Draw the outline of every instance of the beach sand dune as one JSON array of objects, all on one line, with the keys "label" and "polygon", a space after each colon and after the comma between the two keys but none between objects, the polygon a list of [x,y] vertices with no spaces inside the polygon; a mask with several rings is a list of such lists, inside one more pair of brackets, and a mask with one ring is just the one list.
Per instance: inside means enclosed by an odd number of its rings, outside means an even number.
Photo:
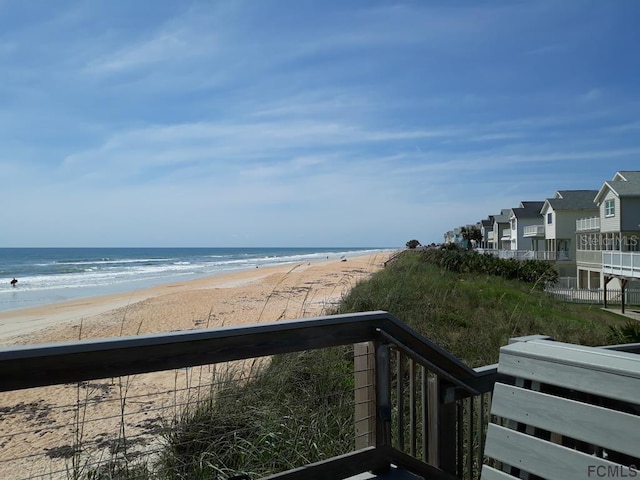
[{"label": "beach sand dune", "polygon": [[[279,266],[240,272],[177,284],[170,284],[126,294],[88,299],[0,314],[0,345],[6,346],[70,341],[243,325],[323,315],[328,313],[355,284],[381,268],[389,254],[380,254],[351,258],[346,261],[327,261]],[[210,382],[212,366],[205,366],[180,371],[160,372],[121,379],[108,379],[85,382],[79,385],[63,385],[4,393],[0,393],[0,479],[19,479],[45,475],[40,478],[69,478],[66,469],[73,468],[73,453],[80,437],[86,447],[83,458],[112,455],[123,424],[127,426],[127,435],[138,440],[140,452],[158,448],[158,432],[167,425],[167,413],[174,416],[189,396],[202,394],[198,386]]]}]

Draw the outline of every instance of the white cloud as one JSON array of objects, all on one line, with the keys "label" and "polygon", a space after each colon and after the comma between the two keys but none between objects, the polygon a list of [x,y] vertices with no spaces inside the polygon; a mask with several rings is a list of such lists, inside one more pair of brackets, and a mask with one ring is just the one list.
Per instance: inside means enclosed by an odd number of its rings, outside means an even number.
[{"label": "white cloud", "polygon": [[[633,53],[636,26],[623,14],[591,1],[588,8],[573,2],[514,3],[498,5],[377,2],[357,5],[347,2],[262,3],[235,1],[175,3],[113,2],[89,6],[66,1],[14,22],[0,40],[3,109],[0,113],[0,184],[5,195],[22,199],[0,211],[0,225],[12,231],[12,243],[140,244],[232,244],[235,237],[254,244],[288,244],[291,237],[304,244],[345,243],[336,239],[361,239],[357,243],[388,244],[390,238],[436,240],[455,223],[470,223],[520,200],[519,196],[551,195],[557,188],[597,188],[618,169],[636,169],[640,148],[636,138],[638,95],[635,66],[621,60]],[[134,15],[148,7],[148,15]]]},{"label": "white cloud", "polygon": [[579,97],[581,101],[586,102],[592,102],[601,99],[603,95],[603,91],[601,89],[597,88],[593,88]]},{"label": "white cloud", "polygon": [[123,49],[123,50],[91,62],[86,69],[90,72],[101,73],[116,73],[124,70],[145,68],[151,64],[175,61],[193,53],[189,49],[189,43],[177,34],[163,34],[141,44]]},{"label": "white cloud", "polygon": [[617,133],[622,132],[632,132],[638,130],[640,130],[640,121],[635,121],[637,122],[632,122],[611,127],[607,128],[608,131]]}]

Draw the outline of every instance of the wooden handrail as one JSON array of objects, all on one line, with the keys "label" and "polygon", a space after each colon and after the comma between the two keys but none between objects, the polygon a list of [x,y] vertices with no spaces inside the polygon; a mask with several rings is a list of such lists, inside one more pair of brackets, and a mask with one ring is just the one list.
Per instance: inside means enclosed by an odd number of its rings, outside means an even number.
[{"label": "wooden handrail", "polygon": [[[383,310],[243,326],[51,344],[5,347],[0,349],[0,392],[153,372],[310,350],[369,342],[379,350],[375,355],[375,400],[377,407],[375,417],[376,453],[358,451],[349,456],[302,468],[291,476],[315,474],[322,478],[327,468],[334,469],[343,462],[358,462],[360,468],[372,469],[379,464],[389,465],[389,455],[378,456],[383,452],[394,452],[394,462],[410,470],[421,468],[445,477],[443,470],[452,472],[455,466],[451,461],[444,462],[441,454],[451,448],[451,442],[439,432],[453,432],[456,427],[453,402],[490,390],[497,374],[494,366],[477,369],[470,368],[454,356]],[[449,447],[433,448],[434,461],[407,460],[408,456],[391,448],[391,402],[389,375],[389,345],[403,352],[424,368],[438,376],[431,414],[439,428],[428,430],[434,441],[443,442]]]},{"label": "wooden handrail", "polygon": [[250,358],[378,340],[382,340],[380,331],[385,332],[413,351],[473,390],[480,374],[385,311],[373,311],[236,327],[232,327],[52,344],[6,347],[0,349],[0,391],[5,391],[173,369]]}]

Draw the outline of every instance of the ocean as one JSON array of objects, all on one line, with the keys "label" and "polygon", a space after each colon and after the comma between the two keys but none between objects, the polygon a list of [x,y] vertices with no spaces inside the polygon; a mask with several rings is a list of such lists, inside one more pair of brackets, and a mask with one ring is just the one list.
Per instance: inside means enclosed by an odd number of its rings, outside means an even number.
[{"label": "ocean", "polygon": [[[390,248],[0,248],[0,311],[18,309],[95,296],[132,291],[157,285],[213,276],[218,274],[261,267],[288,264],[325,259],[337,259],[388,251]],[[18,281],[14,287],[10,282],[14,277]]]}]

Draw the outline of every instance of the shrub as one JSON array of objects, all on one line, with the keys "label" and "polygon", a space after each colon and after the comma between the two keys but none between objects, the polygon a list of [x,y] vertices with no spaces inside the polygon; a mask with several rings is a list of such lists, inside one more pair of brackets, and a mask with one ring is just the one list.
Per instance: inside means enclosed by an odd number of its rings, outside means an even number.
[{"label": "shrub", "polygon": [[406,247],[410,249],[414,249],[422,245],[421,244],[418,240],[415,239],[413,239],[406,242]]},{"label": "shrub", "polygon": [[451,244],[441,249],[429,249],[422,253],[422,259],[427,262],[449,271],[457,273],[475,273],[493,275],[526,282],[542,287],[550,283],[557,283],[558,273],[550,262],[535,260],[527,260],[521,261],[513,259],[503,259],[487,254],[482,255],[473,251],[468,251]]},{"label": "shrub", "polygon": [[640,323],[634,320],[629,320],[623,325],[615,325],[609,327],[609,339],[610,343],[615,344],[636,343],[640,343]]}]

